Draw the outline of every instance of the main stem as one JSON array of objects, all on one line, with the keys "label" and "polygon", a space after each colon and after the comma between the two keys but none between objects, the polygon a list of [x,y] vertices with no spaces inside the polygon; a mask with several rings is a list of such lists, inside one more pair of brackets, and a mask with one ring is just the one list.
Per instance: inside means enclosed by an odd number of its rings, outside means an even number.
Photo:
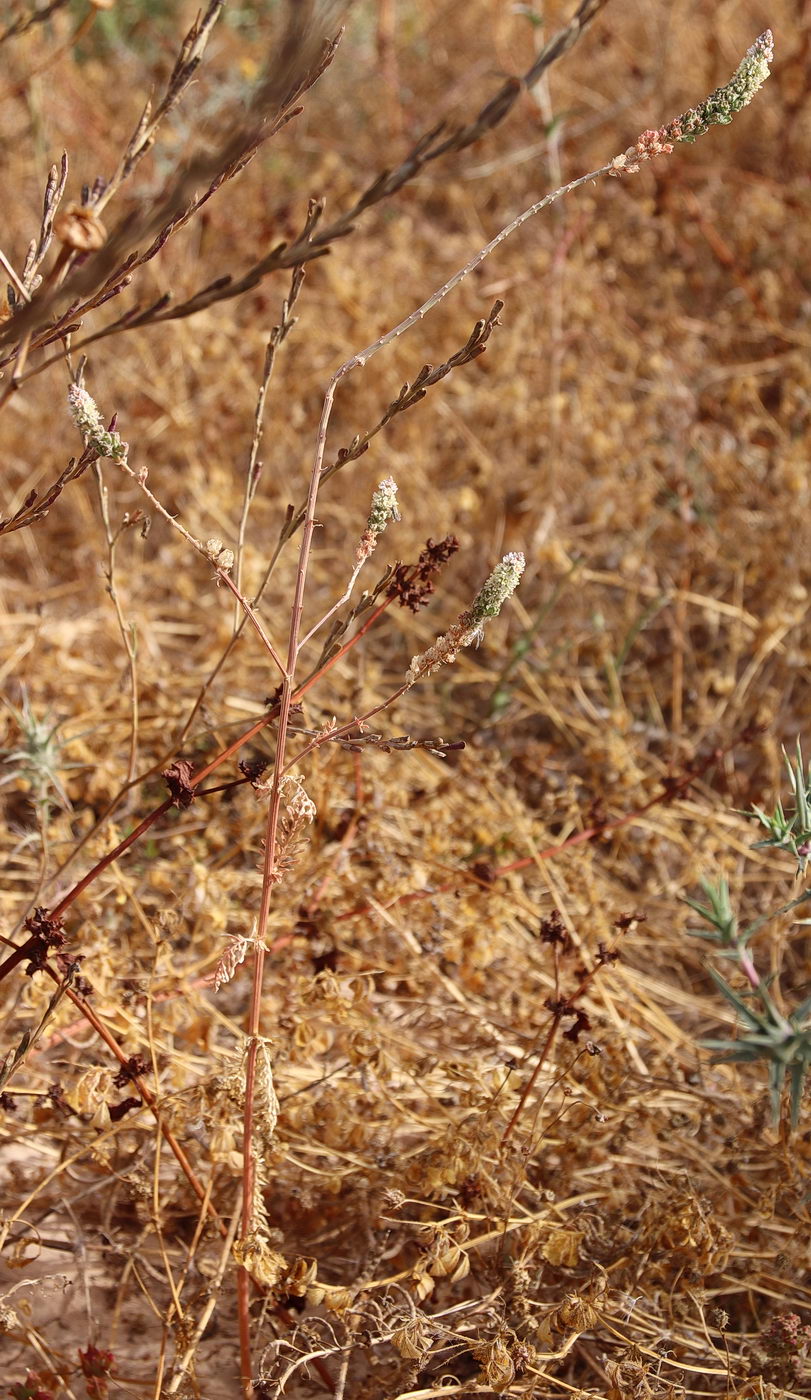
[{"label": "main stem", "polygon": [[[245,1105],[243,1125],[243,1178],[242,1237],[246,1238],[253,1228],[256,1163],[253,1146],[256,1063],[261,1022],[261,1008],[267,927],[273,886],[275,882],[276,851],[289,717],[294,686],[306,581],[315,522],[315,510],[322,469],[327,429],[337,384],[352,362],[335,372],[325,395],[309,488],[290,624],[287,659],[280,694],[276,749],[266,829],[262,888],[257,927],[252,988],[247,1027],[248,1040],[245,1073]],[[252,1397],[250,1342],[247,1309],[249,1284],[244,1270],[240,1270],[239,1293],[241,1363],[243,1386],[247,1400]]]}]

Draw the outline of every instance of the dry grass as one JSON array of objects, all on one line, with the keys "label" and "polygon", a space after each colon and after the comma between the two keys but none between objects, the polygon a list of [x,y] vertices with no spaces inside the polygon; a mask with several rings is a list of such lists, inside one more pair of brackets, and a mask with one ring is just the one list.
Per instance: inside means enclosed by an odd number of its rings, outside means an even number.
[{"label": "dry grass", "polygon": [[[809,1131],[772,1124],[763,1067],[713,1065],[698,1041],[733,1027],[681,898],[704,876],[727,875],[741,917],[754,918],[795,894],[792,861],[751,847],[753,827],[734,810],[776,799],[782,746],[809,732],[807,608],[811,418],[808,7],[610,0],[573,49],[479,142],[439,157],[310,265],[268,388],[262,474],[246,528],[242,586],[255,593],[290,504],[303,500],[324,392],[336,365],[396,325],[532,199],[610,158],[725,80],[765,22],[775,31],[776,61],[766,90],[737,120],[623,180],[603,180],[535,218],[422,322],[339,388],[325,460],[373,426],[423,362],[446,362],[499,298],[506,304],[484,354],[445,377],[322,489],[305,608],[305,630],[343,593],[374,485],[393,475],[404,520],[389,528],[364,579],[451,532],[461,545],[418,614],[392,607],[305,698],[291,737],[368,710],[401,685],[408,662],[452,622],[502,553],[526,552],[522,588],[485,638],[375,721],[382,734],[466,740],[448,755],[323,744],[301,768],[318,815],[270,903],[256,1089],[261,1243],[239,1271],[245,1036],[252,956],[216,995],[210,981],[231,939],[248,936],[260,905],[267,801],[238,779],[237,754],[209,781],[228,790],[169,811],[66,909],[67,959],[82,956],[75,1004],[65,995],[6,1086],[2,1160],[4,1380],[16,1396],[237,1396],[247,1321],[258,1396],[428,1400],[435,1396],[759,1397],[807,1393],[808,1375],[766,1353],[763,1333],[788,1313],[811,1319]],[[50,789],[19,759],[7,764],[3,815],[5,943],[20,947],[33,905],[50,910],[166,796],[159,769],[181,756],[198,770],[264,714],[280,677],[250,628],[210,678],[235,629],[235,600],[165,519],[118,533],[124,514],[149,509],[136,482],[105,462],[107,525],[93,466],[65,485],[45,517],[0,539],[4,748],[19,750],[27,706],[49,740]],[[497,0],[367,0],[353,9],[335,59],[290,120],[137,276],[139,300],[184,299],[226,272],[237,277],[303,226],[310,196],[325,199],[324,228],[440,118],[466,123],[571,12],[570,2],[544,6],[545,32]],[[238,298],[89,345],[86,383],[160,501],[198,539],[237,540],[265,344],[291,283],[280,269]],[[5,206],[2,250],[19,271],[38,223],[47,168],[67,149],[69,199],[117,165],[150,88],[162,91],[194,5],[156,17],[130,3],[111,39],[70,41],[82,8],[69,6],[0,46]],[[152,214],[180,162],[224,148],[223,115],[261,69],[282,20],[275,10],[243,27],[219,21],[199,73],[103,220]],[[27,379],[2,403],[3,518],[56,481],[82,444],[67,411],[65,360]],[[751,949],[789,1009],[808,994],[809,931],[785,917],[764,925]],[[3,982],[3,1054],[36,1029],[56,986],[18,965]],[[285,650],[298,541],[283,551],[259,612],[275,646]],[[128,289],[73,337],[120,316]],[[121,1071],[109,1042],[140,1066],[137,1086]],[[245,752],[270,759],[273,724]]]}]

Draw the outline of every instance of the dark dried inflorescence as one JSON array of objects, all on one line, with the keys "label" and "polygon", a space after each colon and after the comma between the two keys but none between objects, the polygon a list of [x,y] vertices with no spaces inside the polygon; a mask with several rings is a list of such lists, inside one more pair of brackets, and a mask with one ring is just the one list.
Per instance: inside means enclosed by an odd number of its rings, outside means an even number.
[{"label": "dark dried inflorescence", "polygon": [[188,808],[194,800],[197,794],[191,783],[191,779],[193,772],[193,765],[186,760],[178,759],[163,771],[162,775],[167,785],[173,804],[181,809]]},{"label": "dark dried inflorescence", "polygon": [[773,1317],[769,1325],[762,1333],[752,1348],[753,1359],[763,1378],[769,1383],[794,1390],[802,1378],[805,1360],[811,1349],[811,1325],[804,1323],[796,1312],[782,1312]]},{"label": "dark dried inflorescence", "polygon": [[416,565],[398,564],[387,594],[401,605],[416,613],[428,600],[435,590],[434,575],[452,556],[460,548],[457,536],[449,535],[437,543],[429,537]]},{"label": "dark dried inflorescence", "polygon": [[574,1016],[573,1024],[568,1029],[563,1032],[563,1038],[576,1044],[582,1033],[591,1030],[591,1022],[587,1013],[580,1008],[573,1008],[564,1014],[564,1016]]},{"label": "dark dried inflorescence", "polygon": [[543,1004],[559,1021],[572,1019],[573,1023],[563,1034],[563,1038],[576,1043],[581,1033],[591,1030],[591,1022],[587,1012],[573,1004],[573,999],[566,997],[549,997]]},{"label": "dark dried inflorescence", "polygon": [[137,1098],[130,1096],[118,1103],[108,1107],[109,1115],[111,1122],[117,1122],[121,1120],[130,1112],[134,1109],[141,1107],[141,1100]]},{"label": "dark dried inflorescence", "polygon": [[90,997],[93,992],[93,987],[87,979],[79,975],[79,968],[84,960],[84,954],[70,954],[64,951],[58,951],[55,956],[54,961],[66,987],[71,987],[73,991],[86,998]]},{"label": "dark dried inflorescence", "polygon": [[120,1089],[133,1082],[138,1077],[145,1075],[149,1072],[149,1066],[141,1054],[137,1053],[128,1058],[125,1064],[123,1064],[113,1079],[113,1084]]},{"label": "dark dried inflorescence", "polygon": [[261,755],[253,755],[248,758],[240,760],[237,765],[244,778],[252,785],[256,785],[262,778],[270,764],[270,759]]},{"label": "dark dried inflorescence", "polygon": [[538,934],[541,942],[559,948],[562,953],[568,953],[572,947],[572,940],[559,911],[554,908],[548,916],[544,917],[540,922]]},{"label": "dark dried inflorescence", "polygon": [[25,921],[25,927],[31,935],[26,951],[28,960],[27,975],[32,977],[37,971],[45,970],[49,953],[54,950],[61,950],[64,946],[66,937],[63,920],[59,917],[50,915],[46,909],[39,907]]}]

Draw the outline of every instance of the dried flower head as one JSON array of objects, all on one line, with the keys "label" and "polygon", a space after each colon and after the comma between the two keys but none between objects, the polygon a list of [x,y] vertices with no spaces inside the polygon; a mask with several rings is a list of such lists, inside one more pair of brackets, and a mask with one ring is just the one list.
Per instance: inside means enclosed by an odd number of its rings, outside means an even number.
[{"label": "dried flower head", "polygon": [[672,140],[692,142],[715,124],[729,124],[737,113],[750,103],[768,77],[774,54],[772,30],[765,30],[748,50],[735,73],[728,83],[718,88],[695,109],[691,109],[671,124]]},{"label": "dried flower head", "polygon": [[284,1281],[284,1286],[287,1293],[295,1297],[304,1297],[310,1287],[314,1286],[317,1278],[318,1265],[316,1259],[304,1256],[299,1256],[294,1260]]},{"label": "dried flower head", "polygon": [[803,1323],[799,1315],[792,1312],[782,1312],[773,1317],[768,1327],[762,1332],[752,1348],[752,1358],[766,1381],[792,1390],[799,1389],[805,1369],[805,1360],[811,1347],[811,1325]]},{"label": "dried flower head", "polygon": [[506,554],[488,578],[477,595],[470,612],[472,621],[481,626],[488,619],[498,615],[503,605],[517,588],[525,568],[525,556],[521,553],[515,552]]},{"label": "dried flower head", "polygon": [[390,1339],[392,1344],[403,1358],[420,1361],[430,1349],[433,1338],[433,1333],[428,1317],[417,1311],[415,1315],[393,1332]]},{"label": "dried flower head", "polygon": [[261,1235],[254,1233],[236,1241],[233,1247],[233,1252],[236,1259],[256,1283],[265,1288],[272,1289],[276,1287],[287,1271],[287,1259],[277,1251],[271,1248],[266,1239]]},{"label": "dried flower head", "polygon": [[217,537],[213,537],[206,540],[204,548],[207,556],[217,567],[227,572],[233,567],[235,557],[233,551],[225,547],[223,541]]},{"label": "dried flower head", "polygon": [[406,674],[406,682],[409,687],[418,679],[431,674],[443,665],[453,661],[461,649],[481,640],[486,621],[498,615],[504,604],[515,591],[525,568],[525,556],[519,552],[506,554],[487,579],[474,600],[471,608],[462,613],[450,629],[423,653],[414,657]]},{"label": "dried flower head", "polygon": [[367,528],[375,534],[379,534],[383,532],[390,520],[399,521],[400,516],[397,504],[397,485],[392,477],[388,477],[381,481],[373,494]]},{"label": "dried flower head", "polygon": [[481,1367],[481,1379],[495,1391],[505,1390],[512,1382],[515,1377],[515,1366],[505,1338],[499,1337],[494,1340],[474,1345],[471,1352]]}]

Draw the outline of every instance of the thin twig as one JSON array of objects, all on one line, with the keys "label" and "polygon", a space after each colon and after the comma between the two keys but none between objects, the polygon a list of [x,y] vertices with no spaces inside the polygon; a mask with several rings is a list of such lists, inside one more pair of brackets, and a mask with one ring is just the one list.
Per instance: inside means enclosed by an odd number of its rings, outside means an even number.
[{"label": "thin twig", "polygon": [[115,583],[115,567],[116,547],[122,531],[132,522],[127,521],[116,532],[112,529],[109,511],[109,495],[99,464],[95,463],[95,472],[101,512],[108,549],[106,566],[104,571],[107,582],[107,591],[113,604],[120,633],[127,657],[130,686],[131,720],[127,777],[127,782],[131,782],[135,775],[137,760],[139,728],[139,701],[137,667],[137,649],[135,625],[126,623]]},{"label": "thin twig", "polygon": [[[282,313],[279,323],[272,328],[267,342],[261,382],[257,397],[252,438],[246,470],[243,502],[238,529],[233,574],[235,585],[242,591],[242,571],[246,531],[249,513],[258,487],[262,466],[259,456],[263,433],[266,400],[278,350],[296,323],[296,319],[292,314],[300,293],[305,274],[303,266],[294,267],[289,292],[282,305]],[[240,624],[245,614],[238,601],[235,605],[234,629],[235,635],[240,629]]]},{"label": "thin twig", "polygon": [[217,563],[217,555],[223,553],[220,541],[209,541],[206,545],[195,538],[178,519],[167,510],[147,485],[146,469],[134,470],[125,456],[115,458],[116,464],[134,480],[154,508],[168,524],[174,528],[193,549],[214,566],[218,580],[224,583],[232,592],[256,631],[280,672],[284,673],[284,666],[273,644],[253,610],[229,575],[230,563],[226,566]]}]

